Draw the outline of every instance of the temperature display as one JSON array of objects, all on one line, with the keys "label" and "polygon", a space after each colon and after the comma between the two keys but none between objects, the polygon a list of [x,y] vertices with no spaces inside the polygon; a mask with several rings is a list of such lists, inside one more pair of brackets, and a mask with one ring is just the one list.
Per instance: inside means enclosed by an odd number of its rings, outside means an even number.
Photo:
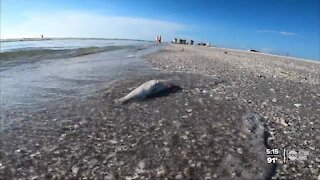
[{"label": "temperature display", "polygon": [[269,164],[273,163],[271,164],[275,164],[277,162],[278,158],[276,157],[267,157],[267,163]]}]

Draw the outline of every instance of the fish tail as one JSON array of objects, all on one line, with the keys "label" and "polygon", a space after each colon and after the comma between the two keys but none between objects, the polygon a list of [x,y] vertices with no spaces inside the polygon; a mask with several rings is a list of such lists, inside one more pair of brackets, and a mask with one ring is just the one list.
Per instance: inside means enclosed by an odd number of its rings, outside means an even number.
[{"label": "fish tail", "polygon": [[125,103],[126,101],[127,103],[127,99],[124,97],[122,98],[117,99],[116,98],[115,103],[120,105]]}]

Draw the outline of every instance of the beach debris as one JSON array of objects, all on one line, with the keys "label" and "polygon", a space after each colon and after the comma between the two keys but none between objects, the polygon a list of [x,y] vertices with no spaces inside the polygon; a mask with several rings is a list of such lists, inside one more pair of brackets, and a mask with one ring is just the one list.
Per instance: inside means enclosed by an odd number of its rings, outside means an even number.
[{"label": "beach debris", "polygon": [[164,167],[162,166],[160,166],[160,167],[156,169],[157,178],[158,177],[159,177],[165,174],[166,171]]},{"label": "beach debris", "polygon": [[240,131],[239,135],[241,138],[246,139],[247,137],[247,135],[241,132]]},{"label": "beach debris", "polygon": [[180,171],[175,177],[175,179],[179,180],[183,178],[182,173]]},{"label": "beach debris", "polygon": [[115,102],[120,104],[125,103],[131,100],[136,99],[143,99],[149,97],[156,96],[166,92],[170,93],[170,90],[176,90],[181,89],[181,88],[170,81],[166,80],[150,80],[143,84],[138,87],[125,96],[119,99],[115,100]]},{"label": "beach debris", "polygon": [[118,142],[115,140],[109,140],[109,143],[113,144],[117,144]]},{"label": "beach debris", "polygon": [[74,166],[73,166],[71,170],[73,175],[76,176],[78,174],[79,168],[80,167]]},{"label": "beach debris", "polygon": [[261,74],[259,74],[258,77],[261,78],[266,78],[266,76]]},{"label": "beach debris", "polygon": [[208,91],[204,89],[200,91],[203,93],[201,94],[207,94],[208,92]]},{"label": "beach debris", "polygon": [[274,97],[272,100],[273,103],[276,103],[277,101],[276,97],[275,99]]},{"label": "beach debris", "polygon": [[188,138],[188,136],[186,135],[182,135],[181,138],[185,140],[189,139]]},{"label": "beach debris", "polygon": [[187,117],[189,116],[185,115],[180,118],[184,119],[189,118]]},{"label": "beach debris", "polygon": [[282,119],[281,117],[280,122],[283,126],[288,126],[288,124],[283,117]]},{"label": "beach debris", "polygon": [[136,167],[136,172],[137,174],[141,174],[141,173],[145,172],[145,162],[144,161],[140,161],[138,164],[137,169]]},{"label": "beach debris", "polygon": [[298,103],[294,104],[294,106],[298,108],[302,106],[302,104]]}]

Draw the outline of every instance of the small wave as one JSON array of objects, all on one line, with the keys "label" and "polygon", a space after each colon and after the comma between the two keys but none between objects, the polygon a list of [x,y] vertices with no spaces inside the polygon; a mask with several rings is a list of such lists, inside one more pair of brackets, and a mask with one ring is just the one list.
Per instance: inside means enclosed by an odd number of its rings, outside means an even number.
[{"label": "small wave", "polygon": [[6,52],[0,53],[0,60],[24,59],[40,59],[45,58],[49,59],[56,58],[63,58],[74,57],[92,54],[106,51],[110,51],[114,50],[123,49],[131,47],[132,46],[108,46],[104,47],[92,47],[73,49],[39,49],[25,50],[27,49],[16,51]]}]

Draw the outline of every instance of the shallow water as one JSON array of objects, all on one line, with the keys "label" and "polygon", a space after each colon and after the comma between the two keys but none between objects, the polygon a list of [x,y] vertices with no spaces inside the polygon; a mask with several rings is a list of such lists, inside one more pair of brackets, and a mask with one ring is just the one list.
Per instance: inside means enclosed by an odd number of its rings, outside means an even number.
[{"label": "shallow water", "polygon": [[27,60],[22,63],[16,63],[8,68],[4,68],[1,72],[1,109],[4,110],[25,108],[30,109],[45,108],[52,104],[60,104],[67,101],[86,97],[96,91],[107,86],[107,85],[115,80],[134,74],[140,74],[147,73],[153,69],[145,63],[141,56],[145,54],[158,50],[158,46],[147,44],[142,45],[137,45],[126,48],[96,53],[77,57],[53,59],[39,59],[30,63]]}]

